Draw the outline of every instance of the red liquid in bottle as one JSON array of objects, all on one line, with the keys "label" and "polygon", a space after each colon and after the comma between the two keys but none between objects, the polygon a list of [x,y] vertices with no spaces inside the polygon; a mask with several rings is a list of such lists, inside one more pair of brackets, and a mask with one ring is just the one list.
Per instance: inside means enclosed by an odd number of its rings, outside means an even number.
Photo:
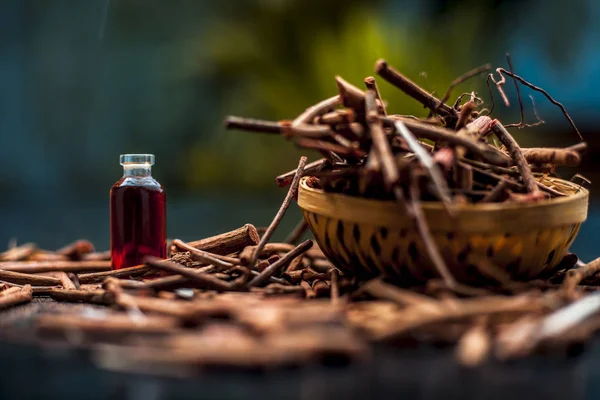
[{"label": "red liquid in bottle", "polygon": [[[126,166],[126,175],[112,187],[110,193],[110,211],[111,257],[112,269],[118,269],[143,264],[145,256],[150,255],[166,259],[166,198],[164,189],[150,174],[144,175],[144,172],[128,171]],[[131,172],[135,175],[128,176]]]}]

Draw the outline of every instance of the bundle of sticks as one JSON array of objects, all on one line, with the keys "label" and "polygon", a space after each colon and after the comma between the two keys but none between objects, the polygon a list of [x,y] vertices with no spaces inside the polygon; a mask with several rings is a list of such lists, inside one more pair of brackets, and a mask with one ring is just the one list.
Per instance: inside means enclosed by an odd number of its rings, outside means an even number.
[{"label": "bundle of sticks", "polygon": [[[377,61],[374,72],[428,109],[430,115],[424,118],[389,113],[373,76],[364,79],[366,90],[362,90],[338,76],[336,82],[339,93],[312,106],[291,121],[273,122],[229,116],[224,123],[227,128],[280,135],[293,141],[299,147],[318,151],[324,157],[305,166],[304,174],[312,177],[306,182],[311,186],[330,192],[381,200],[395,200],[404,207],[440,276],[450,285],[455,284],[433,240],[420,201],[440,201],[451,215],[456,204],[507,202],[528,203],[568,195],[557,181],[543,179],[561,166],[577,167],[587,146],[584,141],[567,148],[521,148],[506,128],[522,128],[542,123],[526,124],[519,84],[540,92],[561,109],[579,138],[583,140],[579,131],[562,104],[553,99],[546,91],[533,85],[514,73],[511,60],[507,53],[510,70],[496,68],[497,80],[492,72],[486,76],[492,105],[483,109],[483,101],[474,92],[461,94],[451,105],[446,103],[450,98],[453,88],[468,79],[490,71],[491,67],[487,64],[469,71],[451,83],[444,96],[438,99],[382,60]],[[505,75],[514,80],[521,112],[521,121],[517,124],[504,124],[490,116],[494,108],[494,99],[490,81],[494,83],[507,107],[509,101],[504,91]],[[277,185],[286,186],[292,182],[294,170],[276,177]]]},{"label": "bundle of sticks", "polygon": [[[339,94],[311,106],[292,121],[286,120],[275,122],[229,116],[224,123],[227,128],[279,135],[292,140],[298,147],[319,151],[323,158],[308,164],[304,172],[319,179],[312,182],[325,190],[370,198],[401,201],[438,200],[445,204],[513,201],[528,202],[565,195],[561,191],[537,181],[534,176],[536,172],[553,174],[557,166],[577,166],[586,147],[584,142],[565,148],[521,148],[506,128],[513,127],[522,128],[538,124],[525,124],[519,83],[543,93],[551,102],[559,106],[581,140],[581,134],[564,108],[545,91],[531,84],[512,72],[512,65],[508,57],[511,70],[495,69],[501,79],[496,80],[493,74],[488,75],[487,82],[493,81],[506,104],[510,104],[503,90],[507,75],[515,80],[521,112],[521,123],[504,125],[498,120],[490,117],[494,107],[493,93],[490,86],[491,108],[483,108],[484,102],[474,92],[461,94],[452,105],[447,104],[453,88],[467,79],[489,71],[491,67],[487,65],[476,68],[453,81],[442,99],[436,98],[381,59],[375,64],[375,73],[429,109],[429,116],[421,118],[409,115],[389,114],[374,77],[370,76],[363,80],[367,90],[362,90],[338,76],[336,80]],[[292,171],[276,178],[277,185],[284,186],[290,184],[293,177]]]}]

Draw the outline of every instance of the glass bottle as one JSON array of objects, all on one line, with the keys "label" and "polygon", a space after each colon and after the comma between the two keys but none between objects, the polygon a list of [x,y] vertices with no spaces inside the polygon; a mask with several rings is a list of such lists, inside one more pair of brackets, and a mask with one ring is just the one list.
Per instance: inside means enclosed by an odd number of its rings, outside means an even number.
[{"label": "glass bottle", "polygon": [[120,156],[120,163],[124,169],[124,176],[113,185],[110,191],[110,245],[112,270],[143,264],[145,256],[150,255],[166,259],[166,197],[164,187],[151,176],[151,168],[154,163],[155,157],[151,154],[126,154]]}]

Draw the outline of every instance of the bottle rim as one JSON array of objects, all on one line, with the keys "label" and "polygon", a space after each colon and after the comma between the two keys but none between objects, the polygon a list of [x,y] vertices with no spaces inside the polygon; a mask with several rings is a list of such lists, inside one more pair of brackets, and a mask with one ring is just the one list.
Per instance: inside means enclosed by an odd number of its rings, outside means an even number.
[{"label": "bottle rim", "polygon": [[120,164],[124,166],[124,165],[141,164],[153,166],[155,162],[155,156],[152,154],[120,154]]}]

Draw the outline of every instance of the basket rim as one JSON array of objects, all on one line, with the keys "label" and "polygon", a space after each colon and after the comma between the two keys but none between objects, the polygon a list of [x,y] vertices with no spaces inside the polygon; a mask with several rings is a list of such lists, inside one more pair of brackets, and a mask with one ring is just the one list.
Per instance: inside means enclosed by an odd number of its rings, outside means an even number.
[{"label": "basket rim", "polygon": [[[455,217],[449,216],[442,202],[423,201],[421,205],[426,218],[431,224],[431,230],[454,230],[484,232],[496,227],[511,231],[520,231],[534,228],[553,227],[581,223],[587,218],[589,191],[577,184],[559,178],[547,177],[545,178],[579,190],[574,194],[533,203],[504,203],[460,204],[454,205]],[[328,193],[323,190],[309,187],[306,182],[309,176],[304,176],[299,183],[298,204],[303,210],[326,216],[358,223],[362,223],[409,228],[413,225],[402,206],[393,201],[368,199],[336,193]]]}]

